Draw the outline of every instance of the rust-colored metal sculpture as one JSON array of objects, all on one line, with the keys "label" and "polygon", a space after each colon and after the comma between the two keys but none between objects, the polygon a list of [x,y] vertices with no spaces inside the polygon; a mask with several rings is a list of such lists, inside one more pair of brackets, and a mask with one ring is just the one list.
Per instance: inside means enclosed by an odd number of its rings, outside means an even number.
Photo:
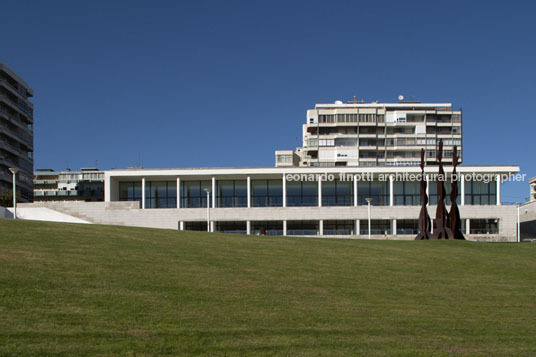
[{"label": "rust-colored metal sculpture", "polygon": [[449,214],[449,225],[451,230],[453,234],[453,239],[466,240],[461,230],[461,221],[459,212],[456,200],[458,195],[458,184],[457,186],[458,179],[457,175],[456,170],[458,163],[457,146],[454,146],[452,161],[453,166],[453,170],[451,182],[451,193],[450,191],[451,206]]},{"label": "rust-colored metal sculpture", "polygon": [[448,216],[444,201],[445,201],[446,192],[444,186],[445,174],[443,168],[442,159],[443,143],[440,139],[436,159],[439,166],[439,174],[437,180],[437,189],[439,197],[436,210],[435,227],[434,231],[432,235],[432,239],[453,239],[454,237],[453,233],[448,224]]},{"label": "rust-colored metal sculpture", "polygon": [[431,235],[430,228],[431,230],[431,223],[429,215],[427,211],[428,197],[426,192],[427,184],[425,179],[424,166],[425,166],[424,161],[425,152],[424,149],[421,149],[421,165],[420,163],[421,171],[421,183],[420,187],[421,207],[418,224],[419,233],[414,240],[425,240],[430,239]]}]

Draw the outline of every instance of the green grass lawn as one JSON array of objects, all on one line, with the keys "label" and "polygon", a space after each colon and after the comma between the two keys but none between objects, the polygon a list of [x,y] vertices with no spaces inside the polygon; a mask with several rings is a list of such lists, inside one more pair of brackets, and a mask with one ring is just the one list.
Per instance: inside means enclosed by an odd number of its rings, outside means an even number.
[{"label": "green grass lawn", "polygon": [[64,224],[0,219],[0,355],[240,355],[461,355],[536,355],[536,244],[479,243],[454,241],[374,241],[243,236],[108,226]]}]

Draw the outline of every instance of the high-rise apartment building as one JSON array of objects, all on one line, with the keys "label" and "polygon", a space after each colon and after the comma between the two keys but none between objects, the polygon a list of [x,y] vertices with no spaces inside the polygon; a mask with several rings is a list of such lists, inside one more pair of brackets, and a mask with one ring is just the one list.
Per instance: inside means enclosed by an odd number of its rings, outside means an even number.
[{"label": "high-rise apartment building", "polygon": [[20,195],[20,202],[31,202],[33,198],[33,105],[28,98],[33,96],[33,90],[15,73],[0,61],[0,191],[12,188],[12,175],[8,168],[14,167],[20,170],[17,176],[17,190]]},{"label": "high-rise apartment building", "polygon": [[401,101],[397,103],[386,103],[374,102],[370,103],[358,102],[355,97],[353,101],[345,103],[338,101],[332,104],[316,104],[315,109],[307,110],[306,122],[303,126],[303,147],[297,148],[295,152],[288,150],[276,151],[276,167],[295,166],[324,167],[343,166],[355,167],[360,166],[419,166],[421,148],[425,149],[426,164],[435,164],[438,142],[443,139],[443,157],[446,164],[451,162],[453,147],[458,146],[458,156],[462,159],[462,110],[453,110],[451,103],[426,103]]}]

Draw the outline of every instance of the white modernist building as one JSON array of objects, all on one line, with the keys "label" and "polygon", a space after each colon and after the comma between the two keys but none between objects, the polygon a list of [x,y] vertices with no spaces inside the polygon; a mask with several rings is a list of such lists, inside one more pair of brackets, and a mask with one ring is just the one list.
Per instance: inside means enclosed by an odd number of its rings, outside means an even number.
[{"label": "white modernist building", "polygon": [[[42,203],[48,207],[97,223],[186,230],[207,230],[207,213],[210,214],[210,231],[252,234],[285,235],[306,235],[330,237],[368,237],[369,213],[366,199],[371,197],[370,228],[373,238],[413,239],[417,232],[417,221],[420,208],[419,181],[420,167],[376,167],[312,168],[294,167],[290,168],[217,168],[195,169],[130,169],[105,171],[105,202],[85,203],[80,202]],[[460,175],[458,201],[464,232],[470,240],[516,241],[517,214],[515,206],[501,205],[501,180],[518,176],[519,166],[459,166],[458,171]],[[438,197],[434,177],[438,167],[428,166],[425,170],[430,181],[428,188],[430,199],[429,214],[433,218]],[[450,192],[450,182],[444,185]]]}]

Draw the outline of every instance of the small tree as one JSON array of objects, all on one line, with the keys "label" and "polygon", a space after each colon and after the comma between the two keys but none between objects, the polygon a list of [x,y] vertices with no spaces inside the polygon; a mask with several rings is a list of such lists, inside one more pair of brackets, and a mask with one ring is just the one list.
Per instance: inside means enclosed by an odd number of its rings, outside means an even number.
[{"label": "small tree", "polygon": [[[5,190],[0,193],[0,206],[7,207],[12,207],[13,205],[13,199],[12,190]],[[17,192],[17,202],[21,201],[20,200],[20,192]]]}]

